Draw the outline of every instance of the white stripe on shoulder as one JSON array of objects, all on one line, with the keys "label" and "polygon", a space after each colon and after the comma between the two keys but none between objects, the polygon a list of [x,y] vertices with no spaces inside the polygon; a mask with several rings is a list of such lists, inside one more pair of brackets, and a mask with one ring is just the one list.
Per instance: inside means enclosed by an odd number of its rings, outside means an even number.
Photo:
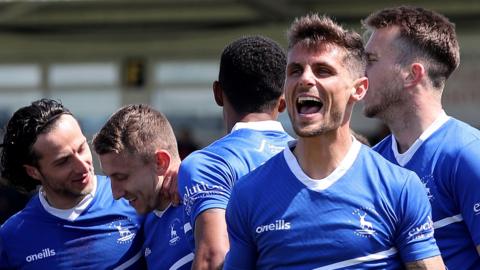
[{"label": "white stripe on shoulder", "polygon": [[391,248],[388,250],[372,254],[365,256],[352,259],[332,264],[314,269],[315,270],[333,270],[355,265],[365,262],[383,259],[391,256],[397,253],[397,251],[395,248]]},{"label": "white stripe on shoulder", "polygon": [[457,215],[449,217],[436,221],[433,223],[434,229],[438,229],[449,225],[453,223],[459,222],[463,221],[463,216],[460,214]]},{"label": "white stripe on shoulder", "polygon": [[113,269],[116,270],[122,270],[126,269],[131,266],[136,262],[142,257],[142,250],[135,255],[131,258],[122,264]]},{"label": "white stripe on shoulder", "polygon": [[190,253],[188,254],[179,260],[168,269],[170,270],[174,270],[178,269],[184,265],[190,262],[191,261],[193,261],[194,255],[193,253]]}]

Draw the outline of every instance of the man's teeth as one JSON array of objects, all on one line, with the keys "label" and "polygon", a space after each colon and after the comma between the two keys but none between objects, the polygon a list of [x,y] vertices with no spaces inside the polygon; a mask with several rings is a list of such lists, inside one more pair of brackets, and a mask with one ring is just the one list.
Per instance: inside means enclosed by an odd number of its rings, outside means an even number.
[{"label": "man's teeth", "polygon": [[299,97],[297,100],[297,102],[301,104],[305,102],[319,102],[321,101],[317,98],[313,97]]}]

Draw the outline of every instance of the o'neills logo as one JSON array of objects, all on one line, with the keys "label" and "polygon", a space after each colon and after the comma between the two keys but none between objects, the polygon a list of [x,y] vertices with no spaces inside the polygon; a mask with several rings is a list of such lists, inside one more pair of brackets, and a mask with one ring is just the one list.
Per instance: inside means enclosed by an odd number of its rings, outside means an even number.
[{"label": "o'neills logo", "polygon": [[26,257],[26,261],[28,262],[32,262],[38,260],[53,256],[56,254],[54,249],[49,248],[45,248],[47,249],[44,249],[40,252],[35,254],[29,255]]},{"label": "o'neills logo", "polygon": [[291,227],[291,223],[289,222],[285,222],[285,220],[276,220],[275,223],[273,223],[266,225],[262,225],[256,228],[256,233],[261,233],[269,231],[284,230],[289,230]]}]

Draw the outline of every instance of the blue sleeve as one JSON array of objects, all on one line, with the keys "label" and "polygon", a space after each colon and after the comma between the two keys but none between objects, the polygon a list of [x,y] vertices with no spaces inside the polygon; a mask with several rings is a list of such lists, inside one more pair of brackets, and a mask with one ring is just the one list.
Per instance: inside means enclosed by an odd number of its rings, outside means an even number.
[{"label": "blue sleeve", "polygon": [[440,253],[433,236],[434,232],[430,205],[425,188],[417,175],[409,171],[407,180],[401,192],[398,212],[399,218],[396,239],[396,245],[404,262],[412,262],[439,255]]},{"label": "blue sleeve", "polygon": [[193,228],[196,219],[203,211],[214,208],[226,209],[233,184],[233,179],[231,170],[229,165],[221,156],[205,151],[198,151],[191,154],[187,159],[183,161],[180,167],[178,177],[179,191],[184,204],[186,222],[190,222]]},{"label": "blue sleeve", "polygon": [[3,241],[3,232],[0,227],[0,268],[1,270],[5,269],[9,269],[10,267],[9,265],[7,256]]},{"label": "blue sleeve", "polygon": [[223,269],[255,269],[256,261],[256,247],[253,239],[249,232],[250,228],[246,220],[248,220],[246,207],[241,205],[244,201],[237,195],[238,189],[234,188],[234,190],[226,211],[226,219],[228,235],[229,235],[230,249],[226,256],[226,257]]},{"label": "blue sleeve", "polygon": [[480,165],[480,142],[477,140],[468,145],[459,153],[452,172],[454,196],[465,223],[467,226],[472,239],[476,246],[480,245]]}]

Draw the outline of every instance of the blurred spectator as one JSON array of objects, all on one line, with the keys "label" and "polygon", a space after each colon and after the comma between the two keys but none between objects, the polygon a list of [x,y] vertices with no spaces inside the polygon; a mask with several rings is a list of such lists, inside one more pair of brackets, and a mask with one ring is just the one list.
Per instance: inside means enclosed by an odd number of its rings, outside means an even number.
[{"label": "blurred spectator", "polygon": [[199,146],[193,137],[192,132],[189,128],[182,128],[180,132],[177,137],[178,148],[180,157],[181,159],[182,160],[192,152],[199,149]]}]

